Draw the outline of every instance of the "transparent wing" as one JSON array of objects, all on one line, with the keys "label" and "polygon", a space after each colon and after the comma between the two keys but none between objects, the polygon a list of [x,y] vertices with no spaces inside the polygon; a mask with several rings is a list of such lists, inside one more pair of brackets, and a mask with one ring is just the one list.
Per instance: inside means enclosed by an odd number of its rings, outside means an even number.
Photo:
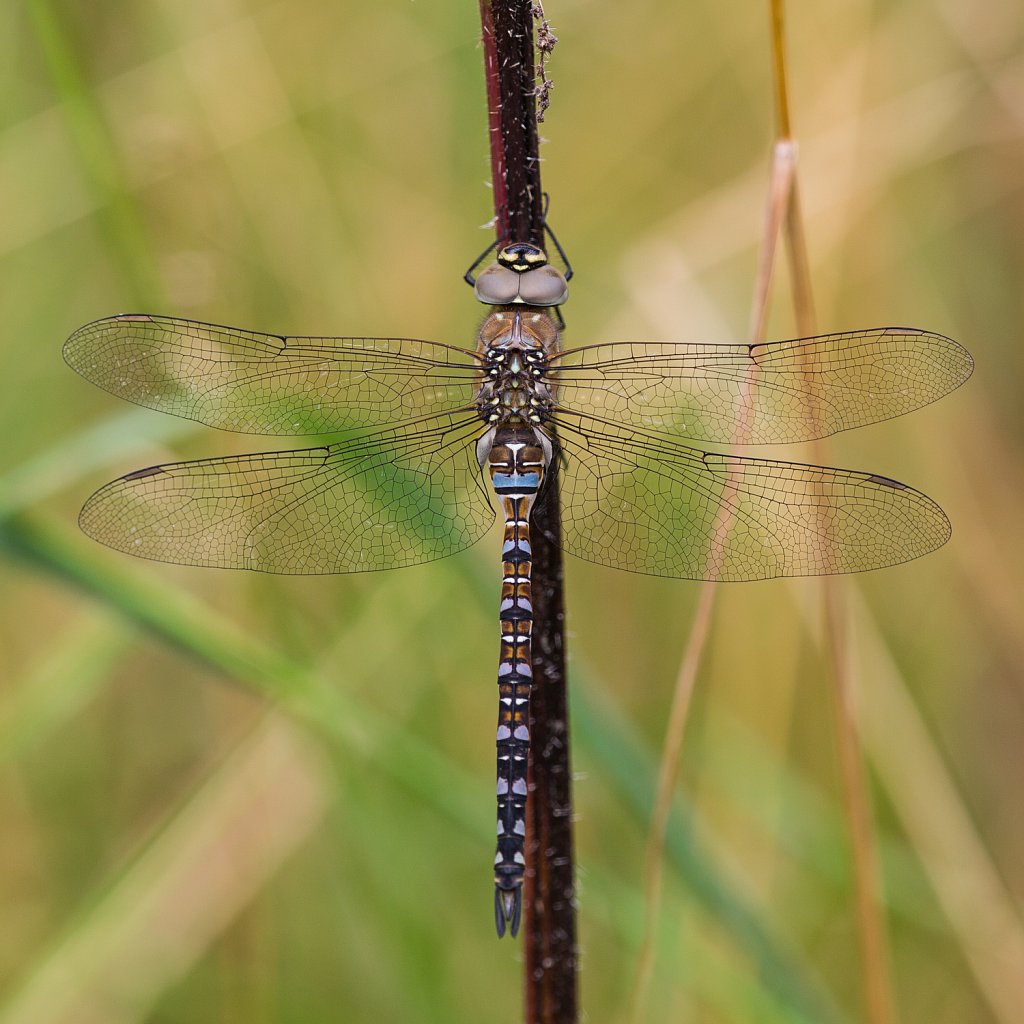
[{"label": "transparent wing", "polygon": [[972,374],[973,362],[966,350],[945,336],[904,328],[884,328],[761,344],[611,343],[569,350],[552,360],[552,369],[557,371],[559,405],[573,410],[590,412],[612,421],[706,442],[786,443],[808,440],[891,418],[933,402],[962,384]]},{"label": "transparent wing", "polygon": [[175,463],[141,470],[109,483],[90,498],[81,511],[80,523],[86,534],[111,547],[141,557],[184,564],[295,574],[316,574],[384,569],[435,560],[466,548],[481,538],[495,521],[472,446],[481,425],[477,418],[444,416],[411,425],[407,431],[385,430],[314,449]]},{"label": "transparent wing", "polygon": [[433,415],[466,407],[472,400],[476,366],[472,354],[451,346],[409,339],[367,338],[284,337],[171,318],[146,315],[123,315],[100,320],[78,329],[64,345],[64,356],[69,365],[94,384],[131,402],[224,429],[259,434],[322,434],[395,423],[405,419]]},{"label": "transparent wing", "polygon": [[808,465],[714,454],[581,415],[560,413],[557,421],[565,459],[562,485],[564,548],[580,558],[620,569],[659,576],[728,581],[853,572],[888,566],[918,557],[944,544],[951,530],[942,510],[928,497],[900,483],[878,475]]}]

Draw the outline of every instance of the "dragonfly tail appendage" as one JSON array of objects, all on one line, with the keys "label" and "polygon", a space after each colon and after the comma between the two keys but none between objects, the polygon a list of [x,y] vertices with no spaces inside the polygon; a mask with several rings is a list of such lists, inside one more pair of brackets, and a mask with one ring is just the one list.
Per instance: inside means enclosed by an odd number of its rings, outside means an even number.
[{"label": "dragonfly tail appendage", "polygon": [[503,937],[507,929],[514,939],[517,935],[521,918],[522,902],[522,882],[511,889],[504,889],[497,883],[495,887],[495,920],[497,934],[499,938]]}]

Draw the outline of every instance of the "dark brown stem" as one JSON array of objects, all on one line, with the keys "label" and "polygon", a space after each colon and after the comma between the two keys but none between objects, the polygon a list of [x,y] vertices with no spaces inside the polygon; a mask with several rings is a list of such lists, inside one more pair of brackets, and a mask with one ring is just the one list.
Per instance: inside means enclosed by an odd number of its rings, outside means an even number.
[{"label": "dark brown stem", "polygon": [[[555,459],[546,474],[545,494],[533,512],[533,601],[534,605],[530,788],[527,810],[527,868],[524,907],[525,976],[525,1018],[529,1024],[574,1024],[577,1020],[577,959],[573,846],[565,659],[562,555],[557,463]],[[480,0],[486,79],[497,240],[545,244],[537,126],[532,4],[527,0]]]},{"label": "dark brown stem", "polygon": [[544,500],[533,514],[533,596],[535,615],[533,650],[534,682],[532,705],[531,787],[528,809],[527,873],[525,898],[527,1020],[556,1024],[573,1024],[577,1019],[577,960],[573,830],[564,631],[563,583],[557,467],[550,475]]},{"label": "dark brown stem", "polygon": [[543,218],[538,135],[536,114],[532,6],[529,0],[480,0],[487,85],[489,128],[497,239],[501,241],[518,241],[543,246]]}]

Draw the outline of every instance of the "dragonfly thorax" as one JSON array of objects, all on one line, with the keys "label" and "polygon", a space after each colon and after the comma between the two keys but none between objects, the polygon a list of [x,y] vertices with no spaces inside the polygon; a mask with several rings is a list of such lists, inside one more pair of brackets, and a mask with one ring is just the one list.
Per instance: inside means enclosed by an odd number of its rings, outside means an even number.
[{"label": "dragonfly thorax", "polygon": [[553,396],[547,374],[547,361],[557,340],[557,331],[547,314],[515,311],[499,311],[490,315],[481,327],[480,344],[484,373],[477,395],[477,406],[482,418],[490,425],[542,424],[547,417]]},{"label": "dragonfly thorax", "polygon": [[526,350],[536,350],[546,357],[554,355],[557,349],[558,337],[558,328],[550,315],[541,310],[508,308],[497,310],[489,315],[482,324],[478,336],[478,354],[486,359],[489,352],[496,350],[518,348]]}]

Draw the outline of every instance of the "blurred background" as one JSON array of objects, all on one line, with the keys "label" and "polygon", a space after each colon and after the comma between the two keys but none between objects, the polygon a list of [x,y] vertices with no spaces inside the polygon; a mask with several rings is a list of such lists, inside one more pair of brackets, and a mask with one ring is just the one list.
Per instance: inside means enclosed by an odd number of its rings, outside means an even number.
[{"label": "blurred background", "polygon": [[[459,277],[492,236],[484,96],[476,3],[155,0],[85,5],[40,0],[0,7],[0,338],[4,380],[0,427],[0,1024],[520,1020],[520,945],[494,939],[491,900],[498,535],[447,561],[393,572],[304,580],[136,562],[85,540],[74,524],[81,502],[106,480],[154,462],[288,446],[208,429],[126,405],[86,383],[61,362],[60,344],[77,325],[117,312],[160,312],[277,332],[406,336],[468,344],[482,312]],[[791,3],[788,26],[792,95],[819,328],[828,331],[893,324],[930,328],[963,341],[979,367],[963,390],[907,418],[831,441],[830,461],[903,479],[938,499],[954,524],[953,541],[928,559],[849,581],[851,625],[899,1005],[905,1021],[1011,1024],[1024,1007],[1024,879],[1021,482],[1024,475],[1024,347],[1020,343],[1024,217],[1024,8],[1014,0]],[[782,581],[722,587],[686,735],[646,1019],[704,1022],[861,1020],[848,835],[840,804],[831,692],[820,646],[820,585]],[[543,158],[551,221],[575,266],[567,344],[626,339],[745,340],[773,130],[766,4],[548,1],[558,39]],[[645,831],[669,701],[699,588],[570,562],[567,569],[584,1006],[591,1022],[625,1019],[641,936]],[[770,337],[793,332],[785,273],[779,274]]]}]

